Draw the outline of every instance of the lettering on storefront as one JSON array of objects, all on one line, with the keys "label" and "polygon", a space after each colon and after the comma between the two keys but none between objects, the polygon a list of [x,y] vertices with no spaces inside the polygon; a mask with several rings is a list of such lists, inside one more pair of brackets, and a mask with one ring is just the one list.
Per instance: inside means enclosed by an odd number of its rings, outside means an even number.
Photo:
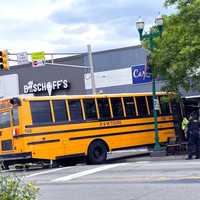
[{"label": "lettering on storefront", "polygon": [[56,90],[65,89],[69,89],[69,81],[67,80],[58,80],[56,81],[50,81],[44,82],[34,83],[34,81],[30,81],[25,85],[24,86],[24,94],[32,93],[45,92],[47,91],[49,95],[49,97],[52,93],[52,91]]},{"label": "lettering on storefront", "polygon": [[148,67],[145,68],[145,65],[136,65],[131,67],[132,69],[132,76],[133,84],[138,84],[150,82],[152,81],[152,76],[150,70],[150,68]]}]

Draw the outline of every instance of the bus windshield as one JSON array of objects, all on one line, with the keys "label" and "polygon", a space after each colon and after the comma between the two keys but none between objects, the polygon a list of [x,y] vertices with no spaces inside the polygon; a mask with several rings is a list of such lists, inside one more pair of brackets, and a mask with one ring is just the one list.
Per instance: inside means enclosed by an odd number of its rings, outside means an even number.
[{"label": "bus windshield", "polygon": [[10,127],[10,112],[8,111],[4,112],[0,112],[0,128],[5,128]]}]

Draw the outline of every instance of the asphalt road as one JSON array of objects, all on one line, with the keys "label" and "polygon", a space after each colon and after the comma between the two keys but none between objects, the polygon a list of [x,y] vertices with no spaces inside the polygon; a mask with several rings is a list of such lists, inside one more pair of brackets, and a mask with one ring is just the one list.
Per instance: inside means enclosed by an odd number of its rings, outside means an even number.
[{"label": "asphalt road", "polygon": [[25,181],[33,181],[40,189],[38,197],[39,200],[88,200],[155,200],[159,199],[166,200],[170,199],[171,200],[183,199],[194,200],[200,199],[200,194],[199,190],[200,186],[200,160],[184,160],[184,156],[180,157],[155,158],[153,159],[149,157],[128,159],[116,161],[114,163],[110,163],[103,165],[86,165],[82,164],[75,166],[62,168],[43,170],[38,170],[23,172],[14,172],[18,175],[23,177]]}]

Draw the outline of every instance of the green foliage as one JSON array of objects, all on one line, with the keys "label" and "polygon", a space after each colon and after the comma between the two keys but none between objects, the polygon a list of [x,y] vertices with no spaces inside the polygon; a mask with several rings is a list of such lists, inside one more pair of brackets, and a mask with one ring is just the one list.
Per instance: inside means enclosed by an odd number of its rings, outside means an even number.
[{"label": "green foliage", "polygon": [[20,178],[12,176],[7,176],[1,175],[0,178],[0,200],[36,200],[36,195],[38,191],[38,187],[37,189],[32,183],[24,183]]},{"label": "green foliage", "polygon": [[178,92],[181,87],[187,91],[191,89],[198,90],[200,91],[200,35],[199,37],[200,29],[200,0],[166,0],[166,6],[177,5],[177,13],[169,16],[164,16],[164,31],[161,38],[157,38],[154,42],[155,42],[155,47],[152,52],[150,61],[151,65],[155,67],[156,73],[162,76],[166,81],[166,85],[163,89],[167,91],[171,91]]}]

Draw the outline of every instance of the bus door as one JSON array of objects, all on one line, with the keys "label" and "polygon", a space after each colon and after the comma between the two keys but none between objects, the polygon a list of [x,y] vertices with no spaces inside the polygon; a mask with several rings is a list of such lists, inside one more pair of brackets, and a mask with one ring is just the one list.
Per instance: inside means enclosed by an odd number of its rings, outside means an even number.
[{"label": "bus door", "polygon": [[14,143],[13,136],[17,134],[16,132],[18,131],[18,114],[17,107],[13,108],[11,108],[7,110],[0,111],[0,154],[10,153],[14,151]]},{"label": "bus door", "polygon": [[180,105],[180,103],[175,100],[173,100],[172,102],[171,100],[172,112],[174,122],[174,126],[176,134],[177,140],[179,141],[183,141],[185,140],[184,135],[184,133],[181,128],[181,124],[183,117],[183,111]]},{"label": "bus door", "polygon": [[0,143],[1,141],[0,148],[0,153],[2,154],[6,153],[10,153],[10,151],[13,151],[13,138],[11,118],[11,110],[5,110],[0,112]]}]

